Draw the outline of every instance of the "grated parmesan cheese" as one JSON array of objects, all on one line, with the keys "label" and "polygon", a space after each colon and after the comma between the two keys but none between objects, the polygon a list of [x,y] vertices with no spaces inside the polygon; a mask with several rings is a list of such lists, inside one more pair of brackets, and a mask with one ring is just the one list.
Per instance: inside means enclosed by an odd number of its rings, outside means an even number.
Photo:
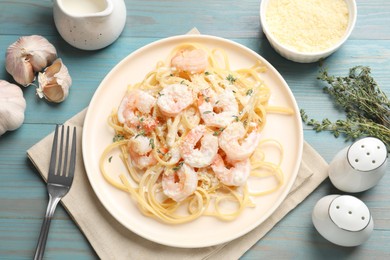
[{"label": "grated parmesan cheese", "polygon": [[270,33],[282,44],[301,52],[315,52],[322,51],[336,44],[344,35],[347,29],[348,25],[349,16],[347,4],[344,0],[270,0],[266,9],[266,21],[269,27]]}]

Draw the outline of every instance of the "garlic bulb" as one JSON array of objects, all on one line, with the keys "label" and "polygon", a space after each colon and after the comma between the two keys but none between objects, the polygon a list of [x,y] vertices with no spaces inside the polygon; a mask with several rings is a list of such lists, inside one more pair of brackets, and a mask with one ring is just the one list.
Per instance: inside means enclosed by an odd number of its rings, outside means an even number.
[{"label": "garlic bulb", "polygon": [[19,86],[10,83],[4,80],[0,80],[0,136],[6,132],[10,130],[14,130],[21,126],[24,120],[24,114],[26,106],[26,102],[23,96],[23,93]]},{"label": "garlic bulb", "polygon": [[55,60],[57,56],[56,49],[48,40],[41,36],[37,35],[33,35],[29,36],[25,36],[21,37],[15,42],[8,47],[6,55],[6,69],[8,73],[12,75],[15,81],[23,86],[27,86],[33,82],[35,75],[35,73],[41,71]]},{"label": "garlic bulb", "polygon": [[72,80],[69,74],[67,67],[63,64],[61,59],[59,58],[53,62],[53,64],[46,68],[43,73],[38,73],[38,80],[39,86],[37,89],[37,93],[40,98],[45,97],[48,101],[58,103],[63,101],[68,95],[70,87],[72,83]]}]

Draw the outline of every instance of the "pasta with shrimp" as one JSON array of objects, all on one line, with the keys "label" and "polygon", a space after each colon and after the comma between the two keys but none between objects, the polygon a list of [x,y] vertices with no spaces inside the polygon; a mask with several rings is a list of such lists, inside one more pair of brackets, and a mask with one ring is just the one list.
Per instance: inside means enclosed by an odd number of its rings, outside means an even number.
[{"label": "pasta with shrimp", "polygon": [[[112,185],[119,189],[129,193],[142,213],[147,216],[155,218],[165,223],[178,224],[192,221],[202,216],[211,216],[227,221],[236,219],[245,208],[255,206],[251,199],[252,196],[261,196],[277,190],[283,183],[283,173],[280,166],[283,156],[283,147],[275,140],[262,140],[261,132],[267,122],[267,113],[279,113],[289,115],[293,113],[290,108],[268,106],[271,90],[262,82],[261,75],[267,70],[259,60],[253,67],[231,70],[227,54],[221,49],[210,49],[198,43],[185,43],[174,48],[165,61],[159,61],[153,70],[148,73],[141,82],[129,85],[126,93],[121,101],[108,118],[108,124],[113,130],[114,142],[105,149],[100,159],[100,169],[105,179]],[[248,187],[249,178],[270,178],[275,178],[275,184],[267,189],[258,190]],[[267,162],[262,147],[266,143],[272,143],[280,150],[280,162]],[[111,172],[109,166],[113,151],[120,151],[120,157],[127,170],[123,173]],[[223,206],[227,203],[235,205],[227,209]]]}]

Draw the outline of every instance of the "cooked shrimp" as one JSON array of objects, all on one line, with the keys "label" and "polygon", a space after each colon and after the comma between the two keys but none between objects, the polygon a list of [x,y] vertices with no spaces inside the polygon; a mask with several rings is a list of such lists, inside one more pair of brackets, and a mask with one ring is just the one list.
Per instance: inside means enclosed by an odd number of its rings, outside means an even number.
[{"label": "cooked shrimp", "polygon": [[229,168],[227,168],[221,156],[218,153],[211,166],[215,174],[220,181],[226,185],[231,186],[240,186],[244,184],[250,174],[251,168],[250,160],[246,159],[242,161],[232,162]]},{"label": "cooked shrimp", "polygon": [[145,136],[139,135],[141,136],[135,136],[130,139],[128,143],[128,150],[130,155],[131,161],[132,161],[134,166],[140,169],[143,169],[153,165],[157,163],[157,159],[153,156],[152,151],[151,139]]},{"label": "cooked shrimp", "polygon": [[138,129],[142,128],[144,130],[148,132],[152,131],[158,124],[157,120],[151,117],[150,113],[156,102],[156,99],[151,95],[144,91],[140,90],[132,90],[123,98],[119,107],[118,112],[118,121],[121,123],[126,124],[130,127],[134,127]]},{"label": "cooked shrimp", "polygon": [[199,100],[199,110],[202,118],[205,124],[209,126],[221,127],[225,127],[232,122],[238,118],[238,105],[233,92],[230,90],[226,90],[218,95],[209,90],[205,90]]},{"label": "cooked shrimp", "polygon": [[235,161],[240,161],[249,158],[254,151],[257,147],[260,140],[260,134],[254,130],[250,134],[245,137],[246,133],[244,126],[241,122],[234,122],[225,128],[222,132],[219,137],[219,145],[222,150],[226,153],[228,159]]},{"label": "cooked shrimp", "polygon": [[168,117],[174,117],[190,105],[193,101],[193,96],[192,92],[187,85],[183,84],[173,84],[167,86],[160,92],[157,100],[157,104],[162,114]]},{"label": "cooked shrimp", "polygon": [[163,174],[162,181],[162,185],[164,194],[174,200],[178,202],[182,201],[195,192],[198,183],[198,179],[197,174],[192,167],[188,166],[187,164],[183,163],[178,171],[173,171],[168,174]]},{"label": "cooked shrimp", "polygon": [[[183,158],[186,163],[191,166],[200,168],[210,165],[218,151],[218,138],[207,132],[205,125],[199,125],[194,128],[183,138],[182,143],[180,147],[180,151]],[[195,148],[200,140],[200,148]]]},{"label": "cooked shrimp", "polygon": [[181,158],[180,150],[178,146],[175,146],[171,148],[167,153],[170,157],[169,159],[166,163],[169,165],[173,165],[177,163],[178,163]]},{"label": "cooked shrimp", "polygon": [[200,49],[195,49],[193,50],[185,50],[178,53],[173,57],[171,61],[171,65],[177,69],[179,71],[183,71],[188,72],[191,74],[201,73],[201,72],[205,71],[208,65],[208,59],[207,54],[204,50]]}]

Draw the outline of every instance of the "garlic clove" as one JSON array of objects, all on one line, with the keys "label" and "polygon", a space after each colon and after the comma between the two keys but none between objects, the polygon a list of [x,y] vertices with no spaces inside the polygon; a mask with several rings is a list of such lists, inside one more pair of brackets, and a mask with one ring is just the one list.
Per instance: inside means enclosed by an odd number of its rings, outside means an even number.
[{"label": "garlic clove", "polygon": [[33,82],[35,77],[35,74],[33,70],[32,66],[28,61],[24,60],[21,61],[20,58],[14,55],[9,55],[7,52],[6,61],[6,69],[13,77],[16,82],[24,86],[27,86]]},{"label": "garlic clove", "polygon": [[69,93],[69,89],[72,83],[72,80],[69,74],[67,67],[63,63],[60,58],[53,62],[53,64],[46,68],[43,72],[38,74],[38,80],[39,86],[37,89],[37,93],[40,98],[44,97],[46,99],[51,102],[59,103],[65,100]]},{"label": "garlic clove", "polygon": [[41,71],[53,62],[57,57],[57,53],[55,48],[48,40],[41,36],[35,35],[30,36],[30,37],[28,41],[28,46],[31,50],[30,57],[30,62],[33,67],[34,71],[37,72]]},{"label": "garlic clove", "polygon": [[30,36],[25,36],[21,37],[15,42],[8,47],[6,55],[6,69],[8,73],[12,75],[16,82],[24,86],[30,85],[34,79],[35,73],[41,71],[55,60],[57,56],[56,48],[44,37],[37,35],[32,35]]}]

